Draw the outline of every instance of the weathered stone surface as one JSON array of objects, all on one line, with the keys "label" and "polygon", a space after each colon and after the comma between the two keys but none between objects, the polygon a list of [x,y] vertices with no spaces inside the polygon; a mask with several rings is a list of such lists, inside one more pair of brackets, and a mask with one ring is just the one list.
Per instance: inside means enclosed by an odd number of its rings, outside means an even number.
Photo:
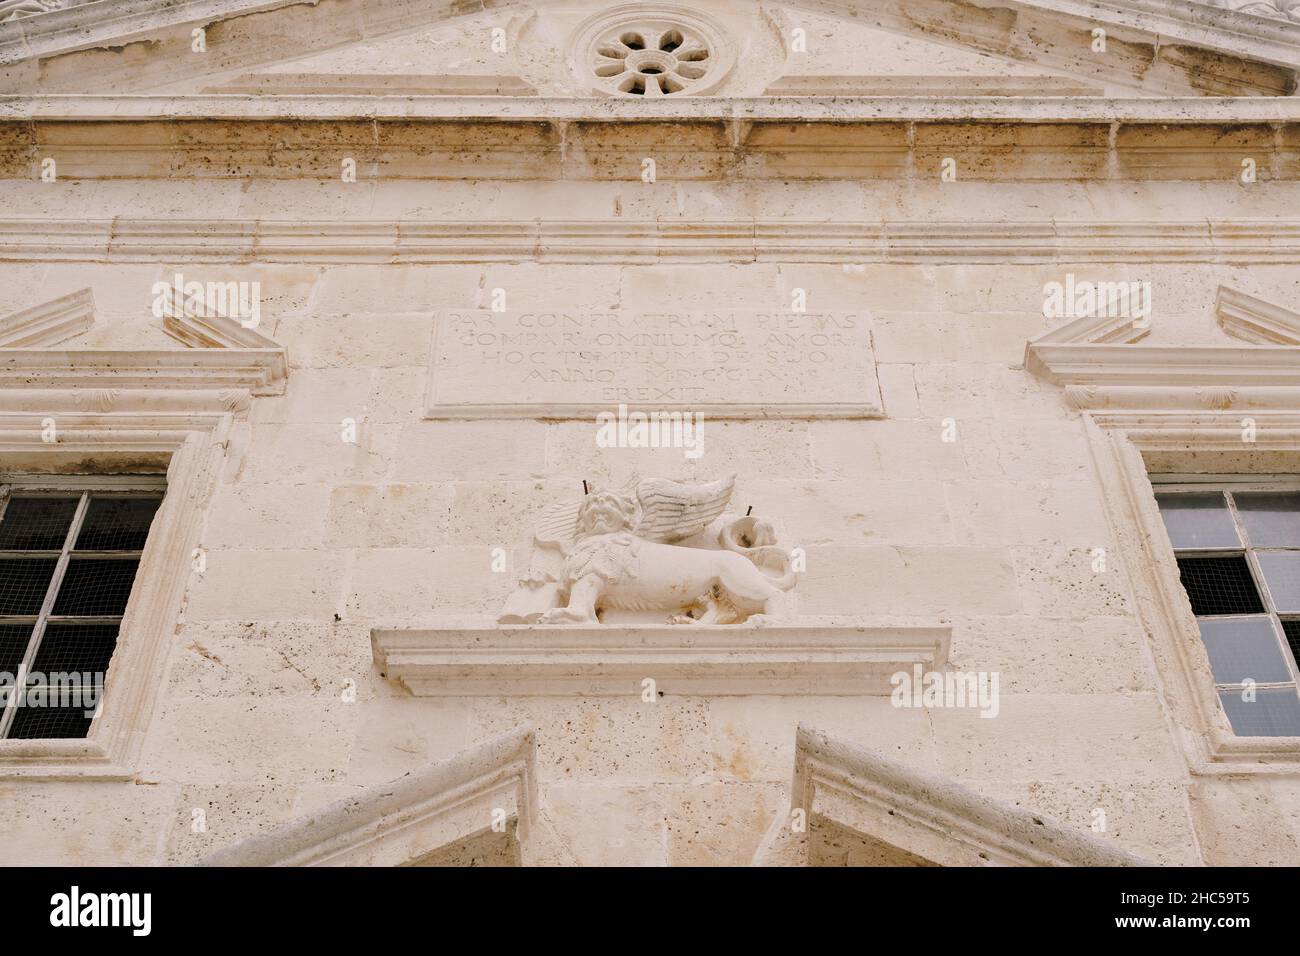
[{"label": "weathered stone surface", "polygon": [[[429,416],[435,418],[576,418],[625,406],[632,411],[690,412],[710,418],[872,417],[881,413],[868,314],[864,312],[812,312],[800,301],[798,311],[753,312],[727,309],[651,312],[597,312],[562,307],[523,312],[487,311],[442,313],[437,317],[430,373]],[[501,402],[503,388],[512,398]]]},{"label": "weathered stone surface", "polygon": [[[960,787],[1003,837],[1035,814],[1076,835],[1076,863],[1123,850],[1164,865],[1286,865],[1300,860],[1300,753],[1291,741],[1230,735],[1145,473],[1281,475],[1297,472],[1294,379],[1242,386],[1240,378],[1277,374],[1295,346],[1239,338],[1259,315],[1221,315],[1223,288],[1285,328],[1300,298],[1300,115],[1293,3],[1126,4],[1089,10],[1111,43],[1103,58],[1062,0],[804,6],[699,1],[691,10],[716,20],[717,63],[707,93],[654,99],[612,91],[575,45],[587,19],[616,5],[262,0],[204,6],[208,53],[191,56],[187,4],[136,4],[103,16],[105,3],[24,17],[0,29],[0,319],[91,289],[93,310],[60,327],[70,336],[0,356],[1,472],[169,476],[111,670],[106,708],[90,744],[102,752],[64,760],[51,745],[0,739],[0,864],[190,864],[325,813],[336,823],[408,778],[530,726],[536,735],[536,811],[487,833],[477,806],[444,841],[410,845],[392,861],[427,865],[789,865],[927,862],[942,845],[901,847],[884,811],[864,831],[845,805],[814,806],[811,834],[790,833],[800,721],[906,768],[904,785],[889,790],[894,806],[932,812]],[[805,626],[772,658],[761,640],[683,649],[613,618],[603,644],[558,630],[497,631],[474,645],[533,565],[539,514],[591,492],[654,477],[693,485],[737,475],[732,508],[770,522],[782,547],[802,552],[792,613],[829,616],[880,641],[937,629],[951,636],[947,673],[997,676],[996,717],[970,707],[894,706],[879,672],[873,692],[830,696],[788,681],[780,693],[641,694],[640,662],[683,668],[767,668],[765,690],[779,684]],[[261,395],[200,368],[230,359],[229,343],[180,334],[153,311],[155,282],[256,282],[260,323],[288,376]],[[469,696],[418,697],[379,672],[372,631],[472,635],[455,653],[537,671]],[[1150,330],[1138,342],[1076,342],[1046,364],[1025,344],[1074,320],[1043,311],[1051,283],[1150,282]],[[594,415],[622,404],[704,414],[704,450],[601,446]],[[523,324],[546,314],[601,317],[560,342],[457,343],[472,316],[486,335],[555,332]],[[736,338],[654,354],[669,316],[716,317],[716,331]],[[618,687],[576,696],[555,672],[621,667]],[[1229,348],[1238,380],[1206,386]],[[607,334],[646,336],[648,344],[610,346]]]}]

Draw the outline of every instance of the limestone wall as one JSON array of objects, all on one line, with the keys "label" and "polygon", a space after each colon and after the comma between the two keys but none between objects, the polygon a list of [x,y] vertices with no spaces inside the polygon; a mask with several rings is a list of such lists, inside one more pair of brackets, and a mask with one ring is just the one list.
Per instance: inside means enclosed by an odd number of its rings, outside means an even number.
[{"label": "limestone wall", "polygon": [[[173,276],[261,282],[264,333],[289,349],[287,394],[254,399],[205,516],[206,570],[193,574],[137,779],[131,783],[0,782],[0,862],[183,863],[370,784],[381,783],[523,723],[537,728],[542,815],[530,852],[537,863],[746,864],[784,803],[799,720],[1084,830],[1104,811],[1107,839],[1167,864],[1295,862],[1297,786],[1285,776],[1261,784],[1190,779],[1121,560],[1096,573],[1092,550],[1113,545],[1082,423],[1058,389],[1023,370],[1025,341],[1054,324],[1042,317],[1043,285],[1072,272],[1082,278],[1153,283],[1153,342],[1220,342],[1212,305],[1221,283],[1284,304],[1300,295],[1296,265],[1223,253],[1067,259],[928,253],[912,262],[724,260],[704,244],[682,260],[616,262],[620,250],[599,249],[586,261],[500,261],[467,247],[462,261],[419,264],[347,261],[204,262],[202,255],[140,253],[137,261],[66,261],[54,255],[0,263],[0,307],[9,312],[88,285],[95,291],[97,325],[78,342],[90,347],[162,347],[170,343],[149,310],[151,284]],[[418,699],[380,678],[371,659],[370,629],[496,614],[514,578],[491,570],[491,549],[504,547],[521,564],[539,509],[584,481],[619,482],[632,473],[707,480],[737,471],[736,497],[808,551],[808,570],[797,591],[800,613],[859,616],[873,623],[952,624],[952,667],[1001,673],[1001,713],[894,709],[887,697],[551,698]],[[486,306],[494,289],[505,290],[511,309],[784,309],[795,288],[807,290],[809,309],[869,311],[886,417],[880,420],[707,422],[706,454],[597,448],[591,422],[433,421],[422,418],[435,310]],[[73,182],[39,192],[5,182],[9,208],[57,218],[377,220],[593,218],[613,222],[671,217],[994,221],[1014,203],[1019,218],[1079,222],[1266,216],[1297,197],[1288,183],[1246,192],[1229,185],[988,185],[883,187],[859,182],[732,184],[521,183]],[[192,831],[193,810],[205,810],[206,832]]]}]

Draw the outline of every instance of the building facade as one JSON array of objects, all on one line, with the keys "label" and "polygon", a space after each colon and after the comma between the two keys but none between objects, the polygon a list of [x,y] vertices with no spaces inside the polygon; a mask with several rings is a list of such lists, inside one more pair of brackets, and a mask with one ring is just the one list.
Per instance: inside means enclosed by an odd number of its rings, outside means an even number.
[{"label": "building facade", "polygon": [[0,4],[0,666],[8,690],[0,728],[0,860],[7,864],[760,865],[1293,865],[1300,861],[1300,8],[1298,0],[816,0],[647,3],[407,0],[12,0]]}]

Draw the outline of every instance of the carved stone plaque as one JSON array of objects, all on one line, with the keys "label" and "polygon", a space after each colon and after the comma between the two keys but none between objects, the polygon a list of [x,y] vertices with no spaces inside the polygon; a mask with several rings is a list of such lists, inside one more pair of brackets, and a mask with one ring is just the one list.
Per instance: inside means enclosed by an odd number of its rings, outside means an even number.
[{"label": "carved stone plaque", "polygon": [[863,418],[883,415],[871,339],[869,315],[865,311],[792,313],[725,310],[642,312],[557,310],[513,311],[445,311],[436,316],[427,404],[429,418],[584,418],[625,405],[630,409],[693,412],[717,418]]}]

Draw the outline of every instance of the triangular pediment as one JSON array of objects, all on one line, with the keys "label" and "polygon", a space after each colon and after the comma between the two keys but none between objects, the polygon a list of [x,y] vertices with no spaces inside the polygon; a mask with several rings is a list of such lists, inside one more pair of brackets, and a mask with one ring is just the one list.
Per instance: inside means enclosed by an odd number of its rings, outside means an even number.
[{"label": "triangular pediment", "polygon": [[605,29],[644,20],[652,33],[674,17],[713,47],[711,67],[726,59],[727,67],[706,84],[695,83],[696,59],[672,83],[651,72],[650,93],[719,96],[909,96],[1284,95],[1293,92],[1300,63],[1300,22],[1271,0],[1190,4],[1168,0],[1111,0],[1082,7],[1062,0],[1006,0],[993,9],[975,0],[794,0],[782,5],[712,1],[686,4],[535,1],[477,10],[439,0],[313,4],[276,0],[88,2],[42,13],[11,1],[13,20],[0,23],[0,80],[15,93],[163,92],[178,95],[221,92],[251,95],[600,96],[610,92],[590,71],[617,67],[599,58]]},{"label": "triangular pediment", "polygon": [[27,387],[71,390],[94,404],[112,405],[123,390],[202,389],[250,390],[254,394],[282,394],[289,368],[286,349],[256,330],[256,321],[231,317],[239,312],[238,283],[194,283],[177,298],[167,282],[156,285],[159,320],[146,326],[147,342],[137,329],[129,346],[112,345],[116,336],[112,327],[96,328],[93,289],[84,288],[0,317],[0,388]]},{"label": "triangular pediment", "polygon": [[361,792],[209,855],[202,863],[209,866],[451,866],[520,865],[522,841],[526,840],[537,806],[536,743],[532,729],[522,728],[472,746],[444,761],[392,781],[365,788]]},{"label": "triangular pediment", "polygon": [[1138,866],[1146,862],[1113,843],[979,793],[942,776],[927,773],[873,751],[800,725],[797,730],[789,815],[779,814],[754,861],[757,865],[871,866]]},{"label": "triangular pediment", "polygon": [[1092,299],[1093,303],[1107,302],[1102,312],[1074,319],[1027,342],[1024,365],[1031,373],[1062,386],[1072,404],[1081,409],[1118,408],[1178,409],[1201,408],[1220,410],[1270,407],[1280,403],[1290,408],[1300,401],[1300,314],[1275,303],[1224,286],[1218,289],[1214,310],[1218,328],[1213,342],[1146,342],[1153,326],[1148,289],[1145,310],[1135,314],[1126,304],[1119,315],[1109,314],[1118,301],[1110,295]]}]

